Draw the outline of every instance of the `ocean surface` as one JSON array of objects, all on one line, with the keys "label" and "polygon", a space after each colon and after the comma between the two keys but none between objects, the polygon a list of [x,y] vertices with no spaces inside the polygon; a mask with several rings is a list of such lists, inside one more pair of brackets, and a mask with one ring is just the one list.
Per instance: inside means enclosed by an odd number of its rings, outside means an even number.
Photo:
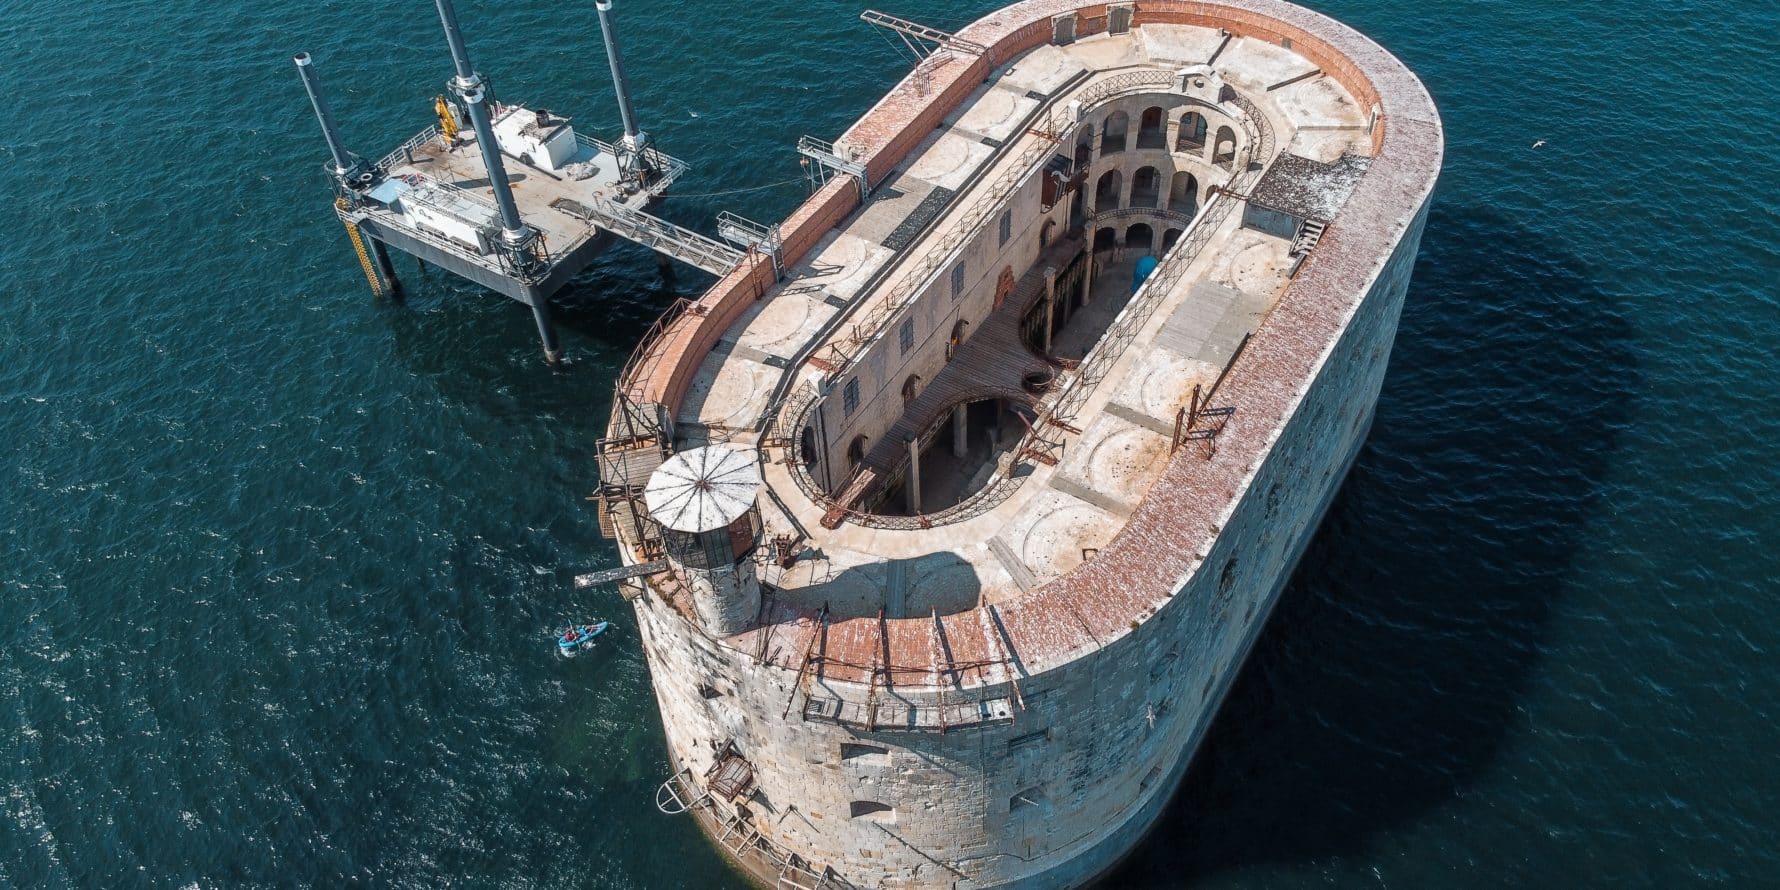
[{"label": "ocean surface", "polygon": [[[524,308],[397,257],[411,295],[405,307],[372,299],[327,200],[321,143],[289,56],[312,51],[352,148],[374,158],[426,124],[450,62],[431,5],[423,0],[0,0],[0,828],[0,887],[742,887],[687,818],[657,814],[652,795],[668,768],[631,613],[610,589],[575,592],[571,575],[615,561],[585,498],[614,373],[657,312],[709,283],[688,269],[666,282],[642,249],[615,248],[561,298],[565,370],[546,368]],[[1449,152],[1371,438],[1164,821],[1109,887],[1770,887],[1780,881],[1780,466],[1780,302],[1774,85],[1780,78],[1780,6],[1767,2],[1317,0],[1312,4],[1373,36],[1422,75],[1445,115]],[[661,212],[706,230],[719,209],[776,220],[805,194],[792,144],[801,133],[834,138],[907,69],[893,48],[856,19],[863,3],[622,0],[617,10],[642,121],[663,147],[695,165]],[[548,105],[608,138],[618,128],[591,2],[461,0],[475,62],[506,98]],[[952,29],[999,5],[994,0],[905,0],[888,11]],[[617,625],[595,654],[565,663],[552,654],[552,629],[595,616]]]}]

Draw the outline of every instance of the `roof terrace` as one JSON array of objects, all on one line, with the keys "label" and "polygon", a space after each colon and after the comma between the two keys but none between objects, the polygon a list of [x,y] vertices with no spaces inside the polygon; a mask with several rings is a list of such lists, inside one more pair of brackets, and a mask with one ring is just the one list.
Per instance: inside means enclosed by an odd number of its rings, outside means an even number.
[{"label": "roof terrace", "polygon": [[[782,282],[758,266],[737,270],[645,345],[625,375],[613,432],[633,413],[664,412],[675,449],[716,442],[758,446],[764,457],[763,519],[777,559],[761,576],[772,588],[763,627],[731,642],[792,667],[820,612],[828,651],[898,651],[896,662],[922,665],[943,639],[950,658],[1004,661],[1014,649],[1030,671],[1127,633],[1192,570],[1333,338],[1439,170],[1438,120],[1415,79],[1367,39],[1311,12],[1261,0],[1181,5],[1191,12],[1144,13],[1122,34],[1063,0],[1028,0],[981,20],[959,35],[989,48],[988,58],[935,54],[836,143],[836,150],[869,171],[874,190],[862,206],[848,181],[832,181],[783,224],[790,266]],[[1300,219],[1290,231],[1250,215],[1249,195],[1281,156],[1322,179],[1295,192],[1283,181],[1272,187],[1334,211],[1331,236],[1317,243],[1327,220]],[[1070,15],[1082,31],[1065,43],[1052,42],[1050,15]]]}]

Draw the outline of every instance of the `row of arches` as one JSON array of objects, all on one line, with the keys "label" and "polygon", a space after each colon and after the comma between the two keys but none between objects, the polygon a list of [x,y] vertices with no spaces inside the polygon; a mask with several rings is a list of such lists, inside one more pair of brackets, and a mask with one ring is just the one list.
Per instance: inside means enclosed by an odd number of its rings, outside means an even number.
[{"label": "row of arches", "polygon": [[[1106,171],[1096,182],[1093,207],[1095,213],[1101,213],[1127,208],[1162,209],[1191,216],[1196,213],[1200,199],[1200,182],[1191,172],[1179,171],[1173,174],[1164,204],[1164,196],[1161,189],[1162,174],[1156,167],[1146,166],[1140,168],[1133,174],[1129,193],[1125,191],[1122,171],[1115,169]],[[1205,197],[1209,198],[1211,185],[1206,187]]]},{"label": "row of arches", "polygon": [[1109,251],[1119,247],[1145,252],[1164,253],[1178,241],[1184,230],[1176,226],[1164,229],[1158,251],[1154,229],[1150,224],[1139,222],[1126,226],[1122,233],[1113,226],[1101,227],[1096,230],[1093,247],[1096,252]]},{"label": "row of arches", "polygon": [[[1233,167],[1238,145],[1237,131],[1231,126],[1221,123],[1213,133],[1205,115],[1197,111],[1188,111],[1180,119],[1172,150],[1177,153],[1206,156],[1210,163],[1227,170]],[[1138,149],[1167,149],[1167,110],[1160,106],[1152,106],[1141,112],[1135,139],[1131,138],[1129,113],[1118,109],[1107,115],[1100,129],[1100,156],[1122,152],[1132,143]],[[1086,166],[1093,158],[1092,127],[1085,129],[1076,147],[1075,161],[1078,168]]]}]

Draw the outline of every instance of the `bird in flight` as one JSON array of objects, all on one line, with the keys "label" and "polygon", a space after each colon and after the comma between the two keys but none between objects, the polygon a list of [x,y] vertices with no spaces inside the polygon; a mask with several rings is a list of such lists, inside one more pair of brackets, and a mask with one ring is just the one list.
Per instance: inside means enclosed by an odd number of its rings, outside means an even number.
[{"label": "bird in flight", "polygon": [[1532,149],[1537,149],[1547,144],[1545,140],[1541,139],[1534,142],[1531,146]]}]

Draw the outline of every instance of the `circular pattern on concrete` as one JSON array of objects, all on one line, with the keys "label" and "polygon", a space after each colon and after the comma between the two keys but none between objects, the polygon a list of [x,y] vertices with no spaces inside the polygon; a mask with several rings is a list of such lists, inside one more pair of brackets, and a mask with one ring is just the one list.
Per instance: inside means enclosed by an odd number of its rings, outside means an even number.
[{"label": "circular pattern on concrete", "polygon": [[777,381],[779,372],[775,369],[751,361],[732,361],[721,376],[717,377],[699,408],[698,422],[710,425],[736,426],[751,424],[758,406],[756,396],[770,391]]},{"label": "circular pattern on concrete", "polygon": [[767,303],[753,322],[749,323],[745,339],[750,345],[767,352],[772,352],[775,345],[795,342],[800,345],[809,336],[805,328],[811,314],[811,308],[808,301],[799,297],[780,296]]},{"label": "circular pattern on concrete", "polygon": [[908,176],[949,188],[957,188],[966,180],[982,157],[991,151],[988,146],[968,141],[963,136],[943,136],[906,171]]},{"label": "circular pattern on concrete", "polygon": [[1106,436],[1091,449],[1086,463],[1088,488],[1130,505],[1135,505],[1150,484],[1167,455],[1167,437],[1142,428],[1130,427]]},{"label": "circular pattern on concrete", "polygon": [[1267,293],[1277,287],[1283,275],[1283,270],[1278,268],[1279,254],[1277,247],[1271,244],[1258,243],[1241,250],[1233,259],[1230,276],[1232,284],[1236,289],[1253,294]]},{"label": "circular pattern on concrete", "polygon": [[979,600],[983,585],[974,567],[961,561],[948,563],[930,570],[913,572],[907,596],[907,615],[926,615],[934,611],[944,615],[975,608]]},{"label": "circular pattern on concrete", "polygon": [[1109,522],[1101,511],[1084,504],[1068,504],[1051,509],[1033,523],[1021,543],[1020,557],[1040,581],[1057,577],[1082,563],[1082,548],[1099,548],[1112,538],[1118,524]]},{"label": "circular pattern on concrete", "polygon": [[1188,401],[1193,383],[1198,380],[1203,363],[1187,359],[1172,353],[1160,351],[1152,354],[1146,363],[1142,378],[1136,384],[1138,408],[1144,414],[1171,422],[1176,411]]},{"label": "circular pattern on concrete", "polygon": [[998,125],[1008,123],[1018,116],[1021,108],[1013,95],[1003,90],[991,89],[984,93],[968,112],[959,119],[959,126],[989,135]]}]

